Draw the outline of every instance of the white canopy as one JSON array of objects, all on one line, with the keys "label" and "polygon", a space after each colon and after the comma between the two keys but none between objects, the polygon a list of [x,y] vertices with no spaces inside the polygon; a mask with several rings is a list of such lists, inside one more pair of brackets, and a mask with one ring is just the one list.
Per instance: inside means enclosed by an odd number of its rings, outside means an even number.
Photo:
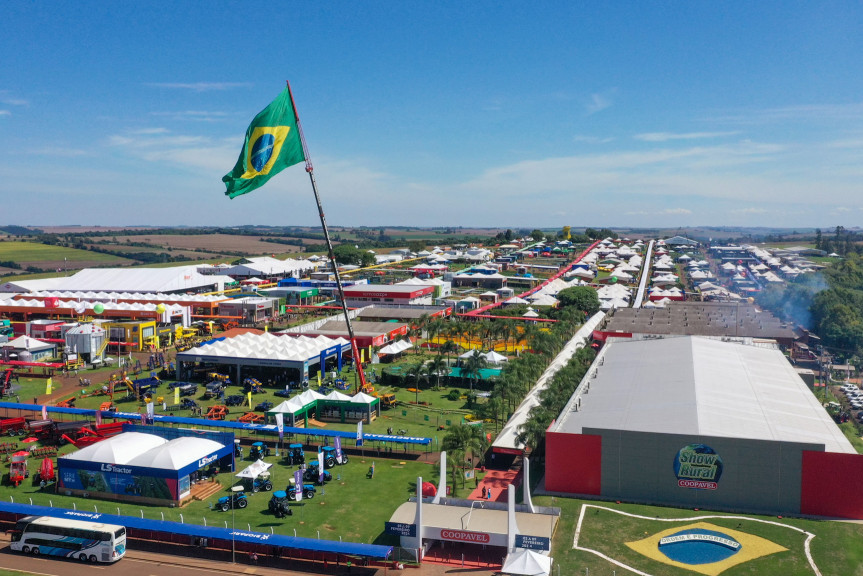
[{"label": "white canopy", "polygon": [[522,315],[522,317],[531,318],[535,318],[539,317],[539,314],[532,310],[528,310],[525,314]]},{"label": "white canopy", "polygon": [[24,349],[32,351],[37,351],[55,347],[55,344],[46,342],[24,335],[19,337],[4,344],[4,346],[19,349]]},{"label": "white canopy", "polygon": [[379,350],[379,354],[395,354],[400,353],[411,348],[412,344],[406,340],[400,340],[383,347]]},{"label": "white canopy", "polygon": [[343,394],[336,390],[334,390],[329,394],[325,396],[324,400],[337,401],[345,401],[343,402],[351,401],[351,397],[347,395]]},{"label": "white canopy", "polygon": [[482,355],[479,350],[468,350],[468,351],[460,355],[459,358],[464,359],[474,356],[474,354],[478,354]]},{"label": "white canopy", "polygon": [[501,570],[502,574],[522,576],[549,576],[551,569],[552,558],[527,549],[517,549],[514,553],[508,554]]},{"label": "white canopy", "polygon": [[302,403],[303,406],[307,405],[316,400],[323,399],[326,397],[319,393],[312,390],[306,390],[301,394],[293,399],[297,400]]},{"label": "white canopy", "polygon": [[508,361],[507,357],[496,352],[492,350],[488,352],[485,356],[488,362],[492,364],[497,364]]},{"label": "white canopy", "polygon": [[503,302],[504,305],[511,305],[528,304],[530,303],[526,300],[519,297],[513,297]]},{"label": "white canopy", "polygon": [[372,404],[376,399],[376,398],[362,392],[359,392],[350,399],[352,403]]},{"label": "white canopy", "polygon": [[248,478],[255,479],[274,465],[271,463],[267,463],[262,460],[258,460],[234,476],[240,478]]},{"label": "white canopy", "polygon": [[152,449],[168,443],[166,439],[156,435],[137,432],[126,432],[91,445],[63,457],[67,459],[94,462],[106,462],[121,465],[126,464],[134,458]]},{"label": "white canopy", "polygon": [[171,470],[178,470],[192,463],[221,449],[223,445],[209,439],[194,437],[179,437],[139,455],[126,463],[130,465]]},{"label": "white canopy", "polygon": [[303,409],[304,404],[298,400],[298,396],[284,401],[270,409],[267,413],[284,413],[293,414]]}]

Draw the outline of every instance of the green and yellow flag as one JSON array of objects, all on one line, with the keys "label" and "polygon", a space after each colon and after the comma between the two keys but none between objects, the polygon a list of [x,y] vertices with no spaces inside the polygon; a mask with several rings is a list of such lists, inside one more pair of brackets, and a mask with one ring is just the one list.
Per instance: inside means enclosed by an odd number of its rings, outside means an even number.
[{"label": "green and yellow flag", "polygon": [[222,178],[227,188],[225,193],[231,198],[250,192],[262,186],[273,176],[285,168],[304,161],[305,157],[301,140],[297,126],[297,120],[289,88],[286,87],[280,95],[254,118],[247,130],[244,144],[239,158],[233,170]]}]

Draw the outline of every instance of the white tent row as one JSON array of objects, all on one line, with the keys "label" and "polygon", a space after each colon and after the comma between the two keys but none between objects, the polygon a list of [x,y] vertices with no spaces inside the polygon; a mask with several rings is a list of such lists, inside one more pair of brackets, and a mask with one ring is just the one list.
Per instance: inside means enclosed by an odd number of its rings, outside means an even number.
[{"label": "white tent row", "polygon": [[407,340],[399,340],[381,348],[378,352],[379,355],[396,354],[403,352],[408,349],[412,348],[413,344]]},{"label": "white tent row", "polygon": [[598,312],[585,322],[563,349],[551,362],[513,414],[493,442],[493,448],[500,448],[505,450],[522,449],[522,445],[516,442],[519,427],[526,422],[530,411],[539,404],[539,395],[548,385],[554,375],[568,363],[578,349],[586,345],[587,341],[605,316],[604,312]]},{"label": "white tent row", "polygon": [[[157,307],[161,305],[165,307],[159,320],[169,323],[172,317],[181,316],[183,326],[187,327],[191,324],[190,307],[176,304],[137,303],[65,300],[58,302],[55,308],[69,308],[80,314],[84,314],[94,310],[95,305],[101,305],[104,311],[143,312],[158,312]],[[10,300],[0,300],[0,306],[12,306],[32,308],[48,308],[43,300],[20,299]]]},{"label": "white tent row", "polygon": [[[485,358],[488,363],[493,364],[498,364],[509,361],[507,357],[496,352],[492,350],[484,354],[478,354]],[[467,359],[474,356],[479,351],[475,350],[471,350],[464,353],[459,356],[460,359]]]},{"label": "white tent row", "polygon": [[122,300],[147,300],[159,303],[164,301],[197,302],[205,302],[222,301],[226,299],[224,296],[193,294],[164,294],[156,293],[89,291],[82,291],[78,292],[62,290],[45,290],[32,293],[33,297],[54,297],[79,301],[95,301],[108,302]]}]

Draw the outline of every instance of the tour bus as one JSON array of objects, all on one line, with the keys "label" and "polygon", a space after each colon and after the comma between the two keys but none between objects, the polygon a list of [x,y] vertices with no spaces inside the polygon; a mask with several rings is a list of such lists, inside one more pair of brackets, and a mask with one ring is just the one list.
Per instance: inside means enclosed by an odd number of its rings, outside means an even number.
[{"label": "tour bus", "polygon": [[60,556],[84,561],[109,563],[117,561],[125,555],[126,547],[126,530],[123,526],[53,517],[28,516],[19,520],[11,532],[11,549],[27,554]]}]

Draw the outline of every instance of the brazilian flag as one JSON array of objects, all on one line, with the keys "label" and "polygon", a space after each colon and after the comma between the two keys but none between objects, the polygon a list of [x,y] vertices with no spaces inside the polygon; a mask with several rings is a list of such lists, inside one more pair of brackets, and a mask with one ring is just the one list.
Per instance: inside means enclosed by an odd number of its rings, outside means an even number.
[{"label": "brazilian flag", "polygon": [[280,95],[256,116],[246,131],[245,142],[238,160],[233,170],[222,178],[227,188],[225,193],[231,198],[250,192],[262,186],[273,176],[285,168],[304,161],[305,157],[297,125],[297,119],[289,89],[286,87]]}]

